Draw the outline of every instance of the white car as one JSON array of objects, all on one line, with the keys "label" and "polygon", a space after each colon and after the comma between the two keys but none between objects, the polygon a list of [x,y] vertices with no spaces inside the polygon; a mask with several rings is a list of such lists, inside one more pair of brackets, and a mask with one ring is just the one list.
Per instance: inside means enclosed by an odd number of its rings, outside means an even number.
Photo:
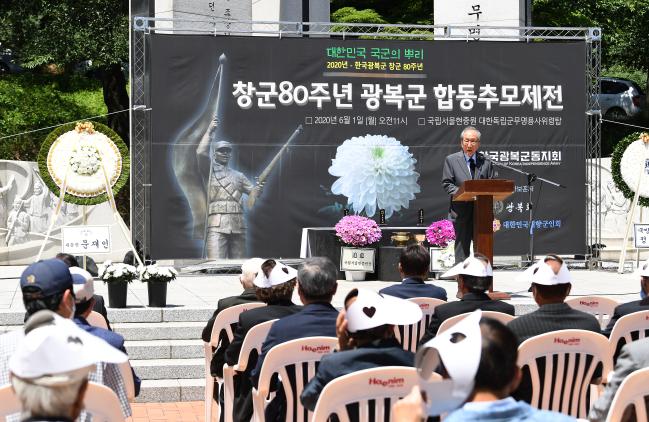
[{"label": "white car", "polygon": [[617,78],[603,77],[600,81],[601,94],[599,94],[599,103],[603,117],[612,120],[622,120],[627,119],[636,115],[640,112],[644,102],[644,94],[641,89],[635,82],[625,79]]}]

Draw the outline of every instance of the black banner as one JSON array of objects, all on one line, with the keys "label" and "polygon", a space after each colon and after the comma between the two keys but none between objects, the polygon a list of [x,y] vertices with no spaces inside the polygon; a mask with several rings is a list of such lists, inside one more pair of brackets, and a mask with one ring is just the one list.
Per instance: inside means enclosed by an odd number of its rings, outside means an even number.
[{"label": "black banner", "polygon": [[[448,216],[448,198],[440,186],[444,156],[460,150],[460,133],[465,126],[474,126],[482,132],[481,151],[492,159],[567,185],[566,190],[536,183],[532,194],[536,206],[533,224],[536,252],[579,253],[585,251],[585,130],[586,84],[584,75],[586,47],[583,42],[541,43],[434,41],[359,40],[171,35],[151,35],[151,110],[152,122],[151,255],[155,258],[179,258],[259,256],[297,257],[303,227],[331,227],[342,217],[345,209],[377,219],[382,208],[389,226],[415,226],[418,222],[418,211],[423,208],[425,224]],[[501,229],[495,233],[495,254],[523,255],[528,249],[528,194],[525,177],[501,168],[497,177],[515,180],[516,193],[494,206]],[[252,191],[259,176],[264,182],[261,189]],[[257,201],[248,204],[251,191]]]}]

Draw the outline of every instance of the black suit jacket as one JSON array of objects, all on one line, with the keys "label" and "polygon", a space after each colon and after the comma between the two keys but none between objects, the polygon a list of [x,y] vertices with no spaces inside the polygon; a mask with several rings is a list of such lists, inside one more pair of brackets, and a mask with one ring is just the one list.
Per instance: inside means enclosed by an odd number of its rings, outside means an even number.
[{"label": "black suit jacket", "polygon": [[402,283],[386,287],[380,290],[381,294],[391,295],[399,298],[406,299],[417,297],[427,297],[440,299],[446,301],[447,299],[447,295],[445,289],[434,285],[426,283],[419,277],[410,277],[403,279]]},{"label": "black suit jacket", "polygon": [[[323,356],[317,369],[315,376],[305,387],[300,397],[302,403],[308,410],[314,410],[320,394],[325,386],[331,381],[341,376],[361,370],[384,366],[414,366],[414,353],[403,350],[402,346],[393,338],[375,341],[360,348],[338,352]],[[354,420],[351,414],[350,419]]]},{"label": "black suit jacket", "polygon": [[258,386],[259,374],[264,360],[268,351],[277,345],[289,341],[306,337],[319,336],[336,337],[336,320],[339,313],[330,303],[313,303],[305,306],[300,312],[284,317],[275,322],[272,326],[262,347],[261,353],[256,366],[252,373],[254,387]]},{"label": "black suit jacket", "polygon": [[615,308],[614,313],[606,328],[602,332],[605,336],[610,336],[612,330],[616,322],[622,317],[629,314],[636,312],[649,310],[649,297],[643,298],[645,299],[625,303],[619,305]]},{"label": "black suit jacket", "polygon": [[[449,219],[454,221],[459,217],[472,218],[473,202],[469,201],[453,202],[452,197],[458,190],[466,180],[472,180],[470,172],[465,160],[463,150],[449,155],[445,159],[442,175],[442,187],[449,196]],[[485,159],[481,153],[476,153],[474,157],[476,161],[475,179],[489,179],[493,178],[494,172],[491,162]]]},{"label": "black suit jacket", "polygon": [[[223,298],[218,301],[217,307],[212,316],[208,321],[202,332],[202,337],[203,341],[208,342],[210,341],[211,334],[215,320],[219,313],[227,308],[241,304],[253,302],[259,302],[255,294],[255,288],[245,289],[240,295]],[[226,344],[225,348],[227,348]]]},{"label": "black suit jacket", "polygon": [[446,303],[436,307],[431,317],[431,321],[425,333],[420,342],[421,345],[435,337],[442,322],[451,317],[479,309],[487,311],[494,311],[506,313],[511,315],[515,315],[515,310],[513,305],[497,300],[493,300],[485,293],[466,293],[461,300]]},{"label": "black suit jacket", "polygon": [[518,338],[519,344],[528,339],[534,336],[554,331],[566,329],[579,329],[593,331],[599,333],[601,329],[597,320],[593,315],[573,309],[566,303],[545,304],[535,311],[518,317],[509,323],[508,326]]},{"label": "black suit jacket", "polygon": [[[279,302],[269,303],[264,307],[251,309],[240,314],[238,323],[233,340],[227,349],[225,355],[225,361],[230,365],[235,365],[238,361],[241,348],[244,339],[249,330],[256,325],[268,321],[284,317],[300,311],[302,307],[294,304],[290,301],[281,301]],[[256,353],[252,353],[248,362],[248,368],[245,372],[239,373],[235,378],[234,397],[233,412],[233,421],[238,422],[249,421],[252,416],[252,400],[251,391],[252,387],[251,376],[252,368],[255,368],[258,357]]]}]

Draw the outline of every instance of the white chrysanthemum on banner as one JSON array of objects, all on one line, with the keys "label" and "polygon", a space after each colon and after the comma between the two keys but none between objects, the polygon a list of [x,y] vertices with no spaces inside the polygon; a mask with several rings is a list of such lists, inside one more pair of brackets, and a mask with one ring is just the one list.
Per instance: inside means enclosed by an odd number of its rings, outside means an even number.
[{"label": "white chrysanthemum on banner", "polygon": [[368,135],[361,137],[353,137],[344,141],[337,149],[336,155],[327,171],[338,178],[333,184],[331,189],[332,193],[347,196],[350,208],[358,214],[364,210],[367,216],[371,217],[375,214],[377,209],[385,209],[386,219],[402,208],[408,208],[409,202],[415,198],[415,194],[420,192],[420,188],[417,182],[419,175],[415,170],[416,161],[406,146],[402,145],[397,139],[383,135]]}]

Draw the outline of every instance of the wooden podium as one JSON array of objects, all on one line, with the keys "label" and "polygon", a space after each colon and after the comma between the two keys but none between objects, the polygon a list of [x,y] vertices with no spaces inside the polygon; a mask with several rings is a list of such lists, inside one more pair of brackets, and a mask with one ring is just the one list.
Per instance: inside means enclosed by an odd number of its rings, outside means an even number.
[{"label": "wooden podium", "polygon": [[[514,182],[510,180],[498,179],[479,179],[477,180],[467,180],[453,197],[453,201],[474,201],[474,222],[473,247],[475,252],[481,253],[488,257],[493,266],[493,200],[504,200],[514,192]],[[509,298],[508,294],[497,292],[493,292],[493,286],[490,286],[490,296],[493,298]]]}]

